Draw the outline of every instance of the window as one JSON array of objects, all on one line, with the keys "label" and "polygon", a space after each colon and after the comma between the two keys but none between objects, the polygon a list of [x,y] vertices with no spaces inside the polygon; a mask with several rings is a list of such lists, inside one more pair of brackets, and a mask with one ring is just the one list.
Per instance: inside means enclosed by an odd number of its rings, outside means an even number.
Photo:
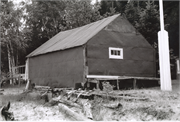
[{"label": "window", "polygon": [[123,49],[121,48],[117,48],[109,47],[109,58],[112,59],[123,59]]}]

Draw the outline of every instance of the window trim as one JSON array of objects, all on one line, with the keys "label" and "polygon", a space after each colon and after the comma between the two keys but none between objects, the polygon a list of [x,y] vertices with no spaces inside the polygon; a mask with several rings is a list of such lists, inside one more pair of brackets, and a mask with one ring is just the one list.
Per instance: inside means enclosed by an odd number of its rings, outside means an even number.
[{"label": "window trim", "polygon": [[[109,59],[123,59],[123,48],[121,48],[109,47]],[[120,51],[120,55],[112,55],[111,52],[112,50],[119,51]]]}]

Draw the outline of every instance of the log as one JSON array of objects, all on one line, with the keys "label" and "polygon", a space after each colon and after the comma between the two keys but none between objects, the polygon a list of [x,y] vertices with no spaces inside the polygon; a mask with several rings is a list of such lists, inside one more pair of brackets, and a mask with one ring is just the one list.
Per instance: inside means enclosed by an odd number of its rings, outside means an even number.
[{"label": "log", "polygon": [[69,100],[62,99],[62,97],[60,96],[55,98],[54,97],[51,101],[52,103],[56,103],[56,102],[65,104],[66,105],[75,107],[80,108],[82,108],[80,105]]},{"label": "log", "polygon": [[61,99],[57,101],[60,101],[58,102],[65,104],[69,106],[77,107],[78,108],[82,108],[80,105],[69,100],[65,100]]},{"label": "log", "polygon": [[61,112],[67,116],[69,117],[67,118],[69,118],[76,121],[90,121],[90,120],[86,118],[81,115],[76,113],[76,112],[73,111],[65,105],[60,103],[58,104],[60,111]]}]

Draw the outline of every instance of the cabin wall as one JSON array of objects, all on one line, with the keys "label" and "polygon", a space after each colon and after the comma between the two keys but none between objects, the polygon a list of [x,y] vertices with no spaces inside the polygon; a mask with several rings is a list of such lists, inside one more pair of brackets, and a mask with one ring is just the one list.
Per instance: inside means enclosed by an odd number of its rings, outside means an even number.
[{"label": "cabin wall", "polygon": [[[115,32],[104,29],[104,30],[100,31],[97,35],[90,39],[88,43],[87,44],[87,56],[88,74],[91,75],[108,75],[129,76],[150,77],[155,77],[156,73],[155,52],[155,51],[148,43],[144,38],[142,35],[133,33],[123,33]],[[123,48],[123,59],[110,59],[109,56],[109,47],[112,47]]]},{"label": "cabin wall", "polygon": [[40,85],[46,85],[54,87],[74,87],[76,82],[77,83],[84,81],[83,80],[83,65],[84,61],[83,56],[83,48],[81,47],[77,47],[75,48],[69,49],[61,51],[54,52],[29,58],[29,77],[33,84],[34,83]]}]

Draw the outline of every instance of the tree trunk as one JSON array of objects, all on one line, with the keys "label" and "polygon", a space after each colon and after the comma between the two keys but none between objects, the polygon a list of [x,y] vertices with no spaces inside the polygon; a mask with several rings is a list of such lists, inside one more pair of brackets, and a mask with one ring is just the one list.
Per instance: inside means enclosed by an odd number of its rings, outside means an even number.
[{"label": "tree trunk", "polygon": [[[14,77],[15,73],[15,61],[14,57],[13,48],[11,42],[9,40],[10,48],[10,52],[11,62],[12,76],[13,77]],[[13,80],[13,84],[14,86],[15,79],[14,78],[11,80]]]},{"label": "tree trunk", "polygon": [[[11,62],[10,49],[7,43],[7,47],[8,57],[9,71],[9,77],[12,77],[12,69]],[[10,84],[12,84],[12,79],[10,79]]]}]

